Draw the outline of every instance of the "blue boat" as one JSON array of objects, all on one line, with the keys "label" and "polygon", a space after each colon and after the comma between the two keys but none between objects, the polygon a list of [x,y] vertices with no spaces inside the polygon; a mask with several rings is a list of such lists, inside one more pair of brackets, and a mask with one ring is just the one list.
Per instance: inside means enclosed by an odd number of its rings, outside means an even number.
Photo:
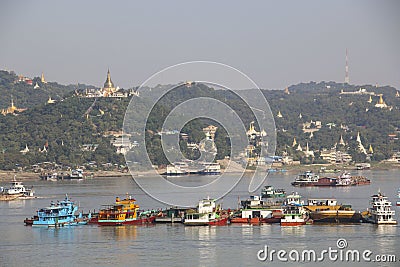
[{"label": "blue boat", "polygon": [[87,219],[83,218],[81,213],[77,217],[75,214],[78,210],[78,206],[75,206],[73,200],[72,202],[69,198],[67,194],[63,201],[58,201],[55,203],[52,201],[49,207],[43,208],[36,212],[38,214],[31,219],[26,219],[25,222],[28,225],[37,226],[58,227],[69,226],[82,225],[87,224],[89,218]]}]

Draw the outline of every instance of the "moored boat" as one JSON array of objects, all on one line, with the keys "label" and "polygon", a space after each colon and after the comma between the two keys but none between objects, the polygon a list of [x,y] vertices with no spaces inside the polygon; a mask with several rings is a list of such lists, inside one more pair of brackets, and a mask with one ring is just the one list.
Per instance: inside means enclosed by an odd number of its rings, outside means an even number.
[{"label": "moored boat", "polygon": [[309,213],[309,217],[313,220],[314,223],[361,223],[362,219],[361,213],[356,211],[352,209],[350,205],[346,205],[338,204],[336,199],[309,199],[307,205],[304,206],[305,210]]},{"label": "moored boat", "polygon": [[308,216],[306,212],[301,205],[294,204],[290,204],[286,206],[285,207],[283,211],[283,215],[280,221],[280,225],[283,226],[296,226],[305,225],[308,220],[309,220]]},{"label": "moored boat", "polygon": [[56,227],[71,226],[78,225],[82,225],[87,224],[89,218],[83,218],[82,215],[76,215],[77,210],[78,212],[78,207],[74,205],[74,202],[69,199],[68,194],[63,201],[57,201],[57,203],[51,202],[50,206],[45,208],[40,209],[35,216],[29,219],[27,218],[23,221],[27,225],[37,226]]},{"label": "moored boat", "polygon": [[229,216],[222,211],[221,207],[216,205],[216,200],[208,198],[206,199],[200,200],[196,211],[188,211],[185,216],[184,225],[191,226],[215,225],[224,225],[228,224],[229,220]]},{"label": "moored boat", "polygon": [[397,192],[397,197],[398,199],[396,203],[397,206],[400,206],[400,187]]},{"label": "moored boat", "polygon": [[97,220],[91,220],[90,223],[96,223],[101,226],[109,226],[130,225],[149,224],[155,222],[155,216],[150,216],[150,215],[142,217],[138,216],[139,206],[135,202],[137,201],[131,197],[127,195],[125,199],[121,199],[117,196],[115,203],[111,205],[103,205],[103,208],[99,211],[98,215]]},{"label": "moored boat", "polygon": [[377,192],[379,193],[372,196],[371,195],[370,207],[365,217],[364,216],[365,221],[376,224],[397,224],[397,221],[395,219],[395,211],[391,209],[392,205],[390,201],[381,192]]}]

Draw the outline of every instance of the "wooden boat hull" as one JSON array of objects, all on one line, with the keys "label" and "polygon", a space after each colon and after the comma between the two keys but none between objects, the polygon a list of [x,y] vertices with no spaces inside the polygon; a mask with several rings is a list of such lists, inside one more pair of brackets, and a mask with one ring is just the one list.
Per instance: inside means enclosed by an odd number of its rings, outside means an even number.
[{"label": "wooden boat hull", "polygon": [[[151,216],[153,217],[146,218],[126,220],[98,220],[97,218],[97,224],[100,226],[113,226],[132,225],[136,225],[151,224],[155,222],[155,216]],[[93,219],[90,223],[95,223]]]}]

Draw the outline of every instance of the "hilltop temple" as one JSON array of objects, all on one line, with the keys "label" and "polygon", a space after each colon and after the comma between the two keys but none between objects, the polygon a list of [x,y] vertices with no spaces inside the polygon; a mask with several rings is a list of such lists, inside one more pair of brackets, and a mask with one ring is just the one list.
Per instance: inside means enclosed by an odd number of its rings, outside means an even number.
[{"label": "hilltop temple", "polygon": [[104,86],[101,90],[102,96],[105,97],[109,97],[113,95],[117,90],[114,85],[111,79],[111,77],[109,69],[108,69],[106,81],[105,80]]},{"label": "hilltop temple", "polygon": [[10,114],[15,114],[15,112],[22,112],[26,110],[26,107],[25,109],[19,108],[17,108],[14,104],[14,102],[12,98],[11,100],[11,106],[5,109],[3,109],[1,110],[1,114],[5,116],[5,115]]},{"label": "hilltop temple", "polygon": [[382,94],[380,94],[380,97],[378,101],[375,105],[375,107],[380,108],[386,108],[388,107],[386,103],[385,103],[383,99]]}]

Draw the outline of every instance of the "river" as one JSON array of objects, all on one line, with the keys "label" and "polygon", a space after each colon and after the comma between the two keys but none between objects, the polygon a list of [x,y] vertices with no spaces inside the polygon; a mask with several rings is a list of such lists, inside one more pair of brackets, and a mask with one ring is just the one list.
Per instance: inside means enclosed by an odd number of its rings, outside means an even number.
[{"label": "river", "polygon": [[[400,226],[380,226],[369,224],[335,225],[309,225],[298,227],[281,227],[277,224],[269,225],[233,225],[214,227],[186,227],[180,224],[159,224],[148,226],[101,227],[94,225],[67,227],[58,229],[24,226],[23,220],[33,215],[40,208],[48,206],[51,200],[62,200],[66,193],[85,211],[99,209],[102,204],[112,203],[116,196],[124,196],[127,192],[133,195],[142,209],[165,208],[164,204],[160,203],[146,195],[129,175],[124,177],[94,178],[81,181],[61,181],[55,182],[35,180],[24,182],[28,186],[34,186],[38,199],[0,202],[0,266],[175,266],[287,266],[332,266],[336,263],[340,266],[400,266]],[[395,204],[397,191],[400,186],[400,170],[372,171],[367,170],[352,174],[365,175],[372,181],[371,185],[336,188],[295,188],[290,185],[294,175],[282,173],[270,174],[264,184],[272,185],[276,188],[284,188],[287,192],[296,191],[306,198],[336,198],[339,203],[350,204],[356,210],[365,210],[369,205],[370,196],[380,190]],[[238,198],[245,199],[250,195],[247,191],[248,182],[244,178],[239,185],[221,200],[223,208],[237,208]],[[289,259],[289,252],[295,250],[301,254],[305,251],[314,250],[321,261],[307,260],[296,262],[296,253]],[[203,183],[215,178],[201,176],[172,178],[173,182],[184,184]],[[358,250],[361,256],[360,261],[346,261],[344,256],[348,250]],[[369,259],[375,260],[377,255],[387,260],[396,255],[397,262],[365,262]],[[320,252],[330,247],[337,250],[338,260],[331,256]],[[270,255],[271,250],[287,251],[278,259],[276,254]],[[348,246],[338,248],[337,239],[342,239]],[[399,221],[400,208],[394,205],[397,220]],[[363,259],[362,252],[371,251],[372,255]],[[146,181],[150,184],[156,178],[148,177]],[[199,199],[193,199],[194,207]],[[268,248],[268,257],[264,254]]]}]

